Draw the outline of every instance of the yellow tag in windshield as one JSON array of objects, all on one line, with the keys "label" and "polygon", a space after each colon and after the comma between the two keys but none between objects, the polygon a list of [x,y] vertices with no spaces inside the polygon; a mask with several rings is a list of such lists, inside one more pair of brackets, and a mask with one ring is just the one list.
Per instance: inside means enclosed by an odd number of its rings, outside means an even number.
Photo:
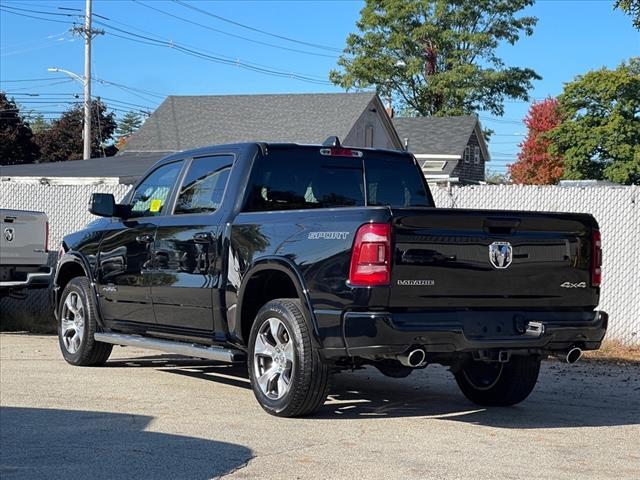
[{"label": "yellow tag in windshield", "polygon": [[153,199],[152,201],[151,199],[149,211],[155,213],[159,212],[161,209],[162,205],[162,201],[159,199]]}]

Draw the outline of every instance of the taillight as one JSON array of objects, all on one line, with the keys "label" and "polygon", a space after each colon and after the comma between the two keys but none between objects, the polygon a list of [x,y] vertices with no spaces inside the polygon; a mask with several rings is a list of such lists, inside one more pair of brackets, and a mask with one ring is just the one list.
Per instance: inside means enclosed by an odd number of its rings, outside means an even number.
[{"label": "taillight", "polygon": [[46,224],[45,233],[45,252],[48,252],[49,250],[48,245],[49,247],[49,223],[47,220]]},{"label": "taillight", "polygon": [[591,258],[592,265],[591,280],[592,286],[596,287],[600,286],[602,278],[602,274],[601,270],[602,266],[602,249],[601,236],[600,231],[594,229],[592,232],[592,260]]},{"label": "taillight", "polygon": [[390,280],[390,268],[391,230],[389,224],[373,223],[362,225],[357,231],[352,252],[350,268],[349,283],[354,286],[373,286],[388,285]]}]

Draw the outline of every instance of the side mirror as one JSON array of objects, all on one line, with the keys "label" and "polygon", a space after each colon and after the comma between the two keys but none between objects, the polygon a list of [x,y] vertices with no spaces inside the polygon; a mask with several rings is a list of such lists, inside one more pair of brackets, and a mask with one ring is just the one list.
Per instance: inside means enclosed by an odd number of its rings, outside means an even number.
[{"label": "side mirror", "polygon": [[91,197],[89,205],[89,212],[94,215],[104,217],[112,217],[116,216],[116,209],[117,211],[115,200],[113,194],[99,193],[94,193]]}]

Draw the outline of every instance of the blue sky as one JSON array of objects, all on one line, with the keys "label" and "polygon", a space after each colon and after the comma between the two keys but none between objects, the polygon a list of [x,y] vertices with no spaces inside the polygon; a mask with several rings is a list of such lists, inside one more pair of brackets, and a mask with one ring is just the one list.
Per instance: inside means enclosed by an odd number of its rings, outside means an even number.
[{"label": "blue sky", "polygon": [[[94,0],[94,12],[108,19],[95,18],[111,26],[96,24],[95,28],[105,27],[114,34],[98,35],[93,44],[93,76],[116,84],[94,83],[94,94],[102,96],[118,115],[129,109],[152,109],[168,94],[223,94],[246,93],[321,92],[341,91],[336,87],[324,82],[349,32],[353,31],[363,3],[359,1],[184,1],[189,5],[226,19],[300,41],[325,46],[320,48],[267,35],[228,22],[172,1],[146,0]],[[540,18],[533,36],[524,38],[514,46],[501,45],[499,53],[508,65],[531,67],[542,76],[530,94],[537,99],[561,93],[563,83],[586,71],[604,66],[612,68],[633,55],[640,55],[640,33],[632,28],[630,18],[612,8],[612,1],[577,1],[539,1],[525,12]],[[47,72],[48,67],[64,68],[83,75],[83,41],[68,32],[72,22],[84,7],[84,0],[30,1],[0,0],[0,5],[7,8],[0,12],[0,88],[11,93],[26,107],[52,117],[67,107],[74,94],[82,94],[81,86],[56,73]],[[493,159],[488,168],[501,172],[513,159],[524,131],[521,121],[527,110],[527,103],[508,102],[502,119],[496,120],[481,112],[482,123],[496,132],[490,146]],[[171,44],[199,50],[230,64],[195,57],[171,48]],[[149,42],[144,37],[166,42],[166,46],[156,46],[115,37],[130,35],[114,29],[135,33],[139,42]],[[240,67],[238,62],[284,73],[284,77],[263,74]],[[49,21],[11,14],[7,11],[55,20]],[[295,73],[313,81],[302,81],[285,75]],[[280,48],[253,42],[238,37],[284,47]],[[203,25],[185,22],[178,17]]]}]

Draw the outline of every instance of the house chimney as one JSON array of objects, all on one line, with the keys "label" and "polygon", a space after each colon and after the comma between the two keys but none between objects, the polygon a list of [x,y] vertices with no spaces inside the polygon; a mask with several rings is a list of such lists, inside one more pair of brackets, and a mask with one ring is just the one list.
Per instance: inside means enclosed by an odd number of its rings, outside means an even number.
[{"label": "house chimney", "polygon": [[387,99],[387,105],[385,108],[386,111],[390,118],[393,118],[394,116],[394,110],[393,108],[391,96],[390,95]]}]

